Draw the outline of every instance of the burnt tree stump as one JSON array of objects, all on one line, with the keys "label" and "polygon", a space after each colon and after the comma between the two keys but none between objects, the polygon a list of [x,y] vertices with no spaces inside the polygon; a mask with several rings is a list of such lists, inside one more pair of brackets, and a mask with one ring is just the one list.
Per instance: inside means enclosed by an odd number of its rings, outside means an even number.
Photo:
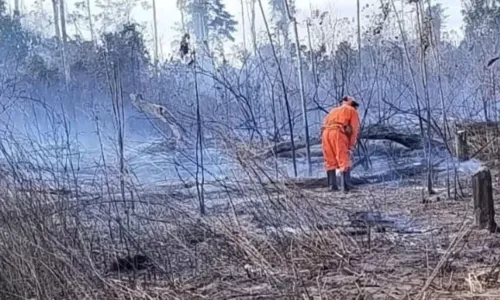
[{"label": "burnt tree stump", "polygon": [[467,135],[465,130],[461,130],[456,132],[455,137],[455,141],[456,155],[460,162],[461,161],[465,161],[469,159],[468,149],[467,142]]},{"label": "burnt tree stump", "polygon": [[497,225],[494,219],[494,205],[493,198],[492,181],[491,172],[487,169],[481,169],[472,176],[472,184],[473,196],[475,219],[476,226],[480,229],[487,229],[491,232],[497,232]]}]

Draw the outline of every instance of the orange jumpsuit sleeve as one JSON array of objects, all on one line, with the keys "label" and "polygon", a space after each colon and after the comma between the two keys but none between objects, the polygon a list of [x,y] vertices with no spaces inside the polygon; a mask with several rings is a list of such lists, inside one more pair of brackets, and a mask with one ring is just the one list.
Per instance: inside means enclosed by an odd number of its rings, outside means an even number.
[{"label": "orange jumpsuit sleeve", "polygon": [[359,114],[357,110],[353,109],[351,115],[350,121],[350,125],[352,129],[352,134],[350,135],[349,146],[350,150],[354,149],[355,145],[356,145],[359,134],[360,127]]}]

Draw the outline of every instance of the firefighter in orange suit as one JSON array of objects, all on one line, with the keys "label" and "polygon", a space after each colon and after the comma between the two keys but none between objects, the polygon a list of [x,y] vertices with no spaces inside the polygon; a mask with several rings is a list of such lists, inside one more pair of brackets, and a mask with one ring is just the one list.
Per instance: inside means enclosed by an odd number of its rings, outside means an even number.
[{"label": "firefighter in orange suit", "polygon": [[324,159],[324,164],[327,174],[329,189],[335,191],[339,189],[337,185],[336,174],[336,170],[341,171],[341,187],[346,192],[351,188],[350,179],[350,168],[351,166],[350,153],[354,148],[358,138],[360,125],[358,109],[359,104],[351,97],[347,96],[341,100],[341,105],[331,110],[324,119],[321,130],[322,148]]}]

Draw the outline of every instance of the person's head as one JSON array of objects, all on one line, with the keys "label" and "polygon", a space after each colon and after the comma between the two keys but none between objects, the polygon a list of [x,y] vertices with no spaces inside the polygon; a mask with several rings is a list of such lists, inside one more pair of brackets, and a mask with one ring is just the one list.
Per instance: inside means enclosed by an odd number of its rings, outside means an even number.
[{"label": "person's head", "polygon": [[348,96],[346,96],[341,99],[341,104],[343,104],[350,105],[356,109],[360,106],[359,105],[356,100],[352,97]]}]

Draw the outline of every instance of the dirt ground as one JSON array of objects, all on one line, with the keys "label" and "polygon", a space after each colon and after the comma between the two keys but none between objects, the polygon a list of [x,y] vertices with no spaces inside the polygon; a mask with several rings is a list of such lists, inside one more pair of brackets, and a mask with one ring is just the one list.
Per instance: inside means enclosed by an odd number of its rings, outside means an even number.
[{"label": "dirt ground", "polygon": [[[249,193],[245,197],[221,198],[217,201],[208,201],[207,218],[178,221],[172,228],[185,228],[178,235],[179,245],[168,249],[169,253],[179,253],[180,245],[195,258],[197,265],[178,263],[170,268],[173,281],[161,288],[156,284],[155,295],[162,299],[500,299],[500,284],[498,276],[500,271],[500,234],[491,234],[474,227],[473,210],[468,183],[463,181],[465,196],[449,200],[444,187],[436,187],[437,194],[430,197],[413,183],[404,185],[384,184],[361,187],[347,195],[328,192],[324,189],[304,190],[288,189],[265,196]],[[183,211],[192,211],[196,205],[184,199],[176,205],[184,206]],[[496,210],[500,209],[500,198],[495,190]],[[496,190],[498,180],[494,175]]]},{"label": "dirt ground", "polygon": [[[74,276],[75,280],[85,283],[81,291],[95,290],[94,299],[341,299],[500,299],[500,235],[475,229],[470,187],[467,177],[461,178],[463,196],[449,199],[443,183],[435,186],[436,194],[429,197],[421,187],[420,177],[409,180],[362,186],[348,194],[328,192],[325,188],[304,189],[276,184],[273,188],[256,179],[253,183],[221,182],[219,187],[206,195],[206,215],[200,218],[198,197],[161,188],[155,191],[140,191],[124,201],[91,196],[70,207],[65,203],[66,214],[50,218],[54,213],[45,214],[43,232],[52,227],[51,237],[59,241],[73,238],[73,227],[62,231],[58,225],[62,216],[72,220],[78,215],[77,231],[80,237],[71,247],[50,257],[50,265],[65,267],[76,258],[74,253],[83,253],[78,259],[79,269],[65,271],[64,276]],[[113,271],[111,267],[117,255],[129,255],[139,252],[149,258],[149,265],[140,271],[132,270]],[[496,212],[500,214],[499,175],[493,172]],[[48,260],[34,243],[32,247],[34,260]],[[32,227],[33,221],[21,215],[14,223]],[[19,259],[10,248],[4,251],[7,260]],[[26,249],[24,241],[12,249]],[[80,299],[75,290],[71,297]],[[73,271],[86,269],[84,274]]]},{"label": "dirt ground", "polygon": [[[402,188],[383,188],[371,187],[361,189],[359,193],[343,197],[336,197],[323,193],[320,197],[349,211],[356,206],[360,212],[374,210],[407,219],[410,230],[401,230],[389,228],[384,232],[377,232],[376,227],[370,237],[363,235],[355,237],[359,250],[355,257],[355,273],[345,281],[356,282],[355,289],[351,283],[344,286],[344,295],[363,295],[364,299],[447,299],[462,299],[466,298],[483,299],[491,298],[500,300],[500,284],[498,280],[498,271],[495,267],[498,263],[500,248],[499,235],[474,229],[472,201],[467,197],[457,201],[448,199],[444,190],[430,198],[422,195],[422,190],[410,187]],[[497,212],[500,204],[496,201]]]}]

